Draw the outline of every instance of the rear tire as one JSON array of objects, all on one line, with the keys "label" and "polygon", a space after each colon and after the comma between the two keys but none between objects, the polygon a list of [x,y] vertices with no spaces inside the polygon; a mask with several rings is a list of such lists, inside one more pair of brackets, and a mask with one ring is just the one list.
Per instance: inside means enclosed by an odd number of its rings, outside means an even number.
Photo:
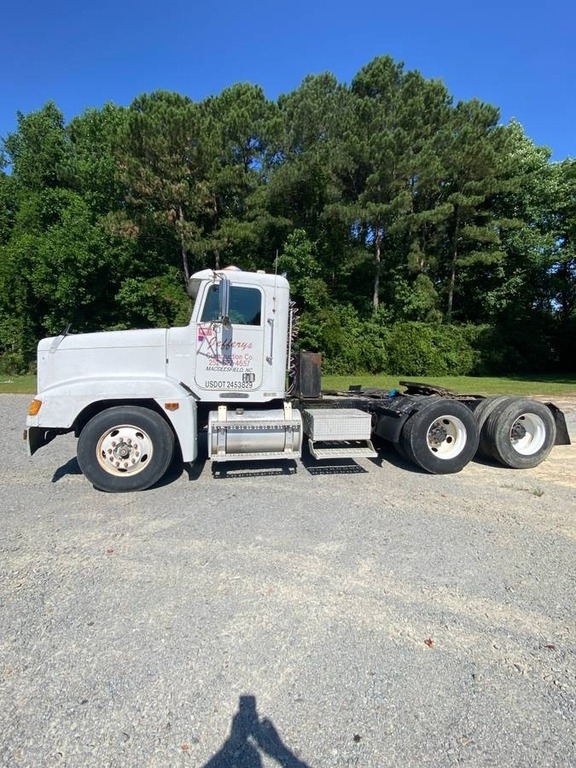
[{"label": "rear tire", "polygon": [[537,466],[547,457],[555,443],[556,437],[556,425],[552,414],[545,404],[523,398],[512,398],[498,406],[489,417],[485,426],[485,442],[495,460],[508,467],[518,469],[532,468]]},{"label": "rear tire", "polygon": [[431,474],[447,474],[459,472],[474,456],[478,447],[479,433],[476,421],[471,411],[463,404],[457,401],[441,399],[430,403],[412,415],[403,427],[401,439],[401,446],[408,458],[417,465]]},{"label": "rear tire", "polygon": [[120,406],[108,409],[96,415],[83,427],[78,440],[77,457],[80,468],[86,477],[97,489],[108,492],[140,491],[150,487],[164,475],[171,461],[174,451],[174,434],[170,426],[159,414],[146,408],[134,406]]},{"label": "rear tire", "polygon": [[396,452],[401,458],[407,461],[411,461],[407,455],[402,442],[402,436],[398,442],[393,444]]},{"label": "rear tire", "polygon": [[504,403],[513,400],[508,396],[500,396],[488,397],[481,401],[473,412],[478,425],[480,436],[478,455],[490,459],[494,458],[492,454],[492,444],[486,439],[486,423],[495,409]]}]

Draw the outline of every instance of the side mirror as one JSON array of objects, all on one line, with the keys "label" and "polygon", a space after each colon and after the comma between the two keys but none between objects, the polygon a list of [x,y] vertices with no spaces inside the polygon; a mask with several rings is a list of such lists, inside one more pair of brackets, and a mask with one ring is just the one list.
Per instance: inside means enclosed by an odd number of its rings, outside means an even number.
[{"label": "side mirror", "polygon": [[229,315],[230,313],[230,297],[231,283],[227,276],[222,275],[220,276],[219,293],[219,300],[220,304],[219,308],[220,316],[223,325],[230,325]]}]

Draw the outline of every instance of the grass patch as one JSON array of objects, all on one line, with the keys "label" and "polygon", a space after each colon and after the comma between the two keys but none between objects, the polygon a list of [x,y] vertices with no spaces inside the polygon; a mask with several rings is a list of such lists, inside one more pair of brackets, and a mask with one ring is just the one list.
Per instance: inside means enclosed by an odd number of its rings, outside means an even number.
[{"label": "grass patch", "polygon": [[364,387],[377,388],[388,390],[395,389],[402,390],[399,380],[415,380],[437,385],[462,394],[493,395],[497,394],[523,396],[566,397],[576,396],[576,376],[572,374],[538,374],[533,376],[501,377],[410,377],[379,375],[322,376],[322,389],[346,390],[351,384],[359,384]]},{"label": "grass patch", "polygon": [[[340,376],[326,375],[322,377],[322,387],[326,390],[347,390],[350,385],[356,385],[387,390],[398,389],[402,391],[399,381],[403,379],[414,379],[437,385],[464,394],[492,395],[497,394],[523,396],[560,397],[576,397],[576,376],[572,374],[552,374],[531,376],[505,377],[402,377],[382,375],[352,375]],[[36,375],[16,376],[0,375],[0,394],[36,394]]]},{"label": "grass patch", "polygon": [[16,376],[0,374],[0,394],[36,394],[36,376],[32,374],[20,376]]}]

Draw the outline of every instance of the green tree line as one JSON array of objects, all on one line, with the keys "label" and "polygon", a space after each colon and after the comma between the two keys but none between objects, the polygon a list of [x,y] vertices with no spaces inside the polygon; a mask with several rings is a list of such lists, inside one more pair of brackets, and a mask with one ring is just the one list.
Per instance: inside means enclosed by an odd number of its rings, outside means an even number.
[{"label": "green tree line", "polygon": [[300,310],[299,344],[323,352],[326,369],[333,372],[383,372],[415,375],[526,372],[576,369],[576,160],[551,163],[549,150],[534,144],[517,121],[502,125],[497,107],[475,100],[455,103],[442,81],[427,79],[385,55],[370,62],[346,85],[329,73],[307,76],[296,90],[270,101],[259,86],[240,83],[198,103],[181,94],[161,91],[140,95],[127,107],[111,104],[85,111],[68,122],[52,101],[36,112],[18,115],[17,129],[2,140],[0,180],[0,369],[7,373],[27,370],[33,365],[37,340],[69,326],[75,331],[186,323],[190,311],[184,282],[196,269],[227,266],[286,272]]}]

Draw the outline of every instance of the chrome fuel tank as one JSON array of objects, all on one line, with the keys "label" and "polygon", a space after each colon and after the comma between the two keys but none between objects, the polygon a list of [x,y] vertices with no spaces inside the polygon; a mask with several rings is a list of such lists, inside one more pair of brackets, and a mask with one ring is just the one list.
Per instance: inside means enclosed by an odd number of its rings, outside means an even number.
[{"label": "chrome fuel tank", "polygon": [[209,457],[212,461],[245,460],[280,458],[292,459],[300,456],[302,443],[302,418],[300,412],[292,408],[290,403],[285,403],[283,408],[260,410],[229,409],[225,406],[220,406],[217,411],[210,411],[208,422],[208,449]]}]

